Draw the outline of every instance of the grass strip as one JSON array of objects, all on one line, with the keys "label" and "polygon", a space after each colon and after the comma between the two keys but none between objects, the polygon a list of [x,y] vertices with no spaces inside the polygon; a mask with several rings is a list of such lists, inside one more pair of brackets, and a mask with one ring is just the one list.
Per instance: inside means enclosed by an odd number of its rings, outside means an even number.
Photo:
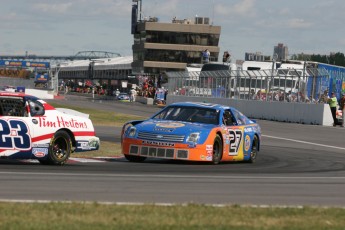
[{"label": "grass strip", "polygon": [[93,125],[104,126],[111,126],[122,127],[123,124],[128,121],[133,120],[138,120],[147,119],[147,117],[138,116],[107,111],[102,111],[90,108],[86,108],[73,106],[66,105],[54,102],[50,103],[50,104],[56,108],[64,108],[71,109],[84,113],[89,114],[89,116],[93,123]]},{"label": "grass strip", "polygon": [[315,230],[328,229],[337,230],[344,229],[345,223],[345,210],[340,208],[313,208],[309,207],[299,208],[279,208],[275,207],[263,208],[255,208],[232,205],[223,207],[218,207],[192,204],[186,205],[159,206],[155,205],[119,205],[113,204],[109,205],[96,203],[3,203],[0,203],[0,229],[33,229],[37,230],[44,229],[81,229],[85,230],[106,229],[121,229],[136,230],[157,229],[161,230],[168,229],[188,230],[193,229],[197,230],[206,229],[238,229],[243,230],[247,229],[288,230],[311,229]]}]

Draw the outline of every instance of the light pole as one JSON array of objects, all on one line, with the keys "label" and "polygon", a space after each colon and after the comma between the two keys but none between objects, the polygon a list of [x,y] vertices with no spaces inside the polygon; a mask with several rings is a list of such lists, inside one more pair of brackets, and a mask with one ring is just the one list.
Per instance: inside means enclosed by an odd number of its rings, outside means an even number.
[{"label": "light pole", "polygon": [[271,77],[271,81],[267,81],[266,97],[266,101],[268,101],[268,97],[270,92],[270,83],[273,84],[274,80],[276,65],[276,61],[278,57],[278,56],[275,52],[272,57],[272,64]]},{"label": "light pole", "polygon": [[58,84],[59,84],[58,77],[61,67],[60,64],[57,64],[55,68],[54,76],[52,82],[52,86],[54,94],[59,95]]}]

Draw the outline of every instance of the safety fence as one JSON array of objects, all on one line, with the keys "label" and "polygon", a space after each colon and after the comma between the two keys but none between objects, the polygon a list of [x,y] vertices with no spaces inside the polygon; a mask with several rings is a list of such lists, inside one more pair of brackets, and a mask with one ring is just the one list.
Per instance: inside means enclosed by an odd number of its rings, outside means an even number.
[{"label": "safety fence", "polygon": [[328,92],[330,81],[330,77],[326,70],[314,68],[309,68],[305,69],[289,69],[267,70],[225,70],[219,71],[167,72],[169,95],[199,96],[202,97],[225,98],[249,100],[276,101],[312,103],[324,103]]}]

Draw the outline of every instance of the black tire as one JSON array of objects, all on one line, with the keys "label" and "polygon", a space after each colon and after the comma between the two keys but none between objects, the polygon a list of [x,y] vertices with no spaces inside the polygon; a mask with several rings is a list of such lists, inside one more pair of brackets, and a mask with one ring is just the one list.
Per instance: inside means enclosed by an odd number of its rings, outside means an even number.
[{"label": "black tire", "polygon": [[58,133],[57,131],[52,139],[51,138],[47,159],[43,160],[39,160],[41,164],[60,165],[64,165],[67,161],[72,151],[72,143],[70,135],[67,132],[63,131],[58,131]]},{"label": "black tire", "polygon": [[255,135],[254,134],[254,139],[252,144],[252,148],[250,153],[250,157],[248,161],[250,163],[255,163],[257,157],[258,151],[258,137]]},{"label": "black tire", "polygon": [[131,162],[142,162],[147,158],[145,157],[139,156],[129,155],[126,154],[124,155],[127,160]]},{"label": "black tire", "polygon": [[223,145],[221,137],[217,134],[214,141],[213,147],[212,164],[217,165],[215,164],[219,164],[222,158],[223,149]]}]

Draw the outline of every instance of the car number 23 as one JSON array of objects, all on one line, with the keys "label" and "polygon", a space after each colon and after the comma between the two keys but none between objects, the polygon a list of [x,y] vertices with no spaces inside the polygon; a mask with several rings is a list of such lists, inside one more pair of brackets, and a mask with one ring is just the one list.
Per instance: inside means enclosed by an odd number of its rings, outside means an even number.
[{"label": "car number 23", "polygon": [[10,120],[8,121],[4,120],[0,120],[0,149],[17,149],[26,150],[30,149],[31,145],[31,139],[28,132],[28,128],[26,124],[24,122],[16,120]]}]

